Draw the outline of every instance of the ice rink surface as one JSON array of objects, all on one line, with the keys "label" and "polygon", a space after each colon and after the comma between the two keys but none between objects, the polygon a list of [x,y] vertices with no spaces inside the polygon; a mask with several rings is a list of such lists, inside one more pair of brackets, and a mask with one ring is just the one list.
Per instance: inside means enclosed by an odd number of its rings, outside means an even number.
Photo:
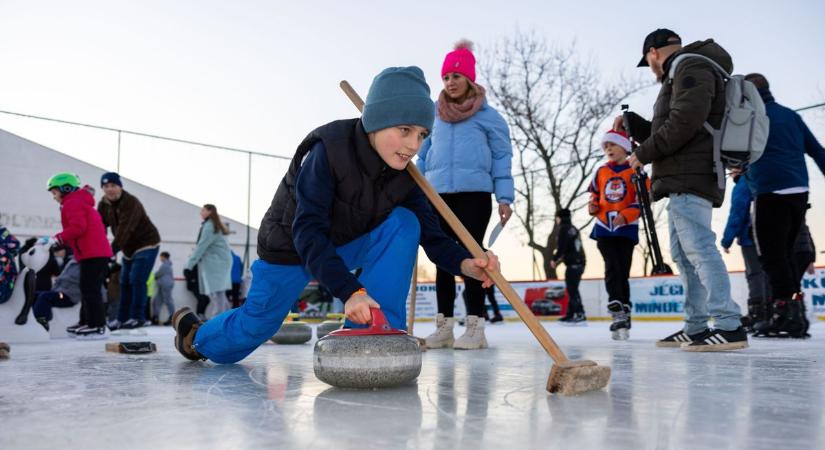
[{"label": "ice rink surface", "polygon": [[[513,322],[486,328],[491,349],[480,351],[431,350],[425,353],[422,373],[415,385],[390,390],[354,391],[334,389],[316,379],[312,369],[312,342],[299,346],[264,345],[241,363],[223,366],[185,361],[173,348],[171,328],[149,328],[147,338],[158,344],[159,352],[147,355],[106,354],[103,342],[54,341],[46,344],[12,345],[11,360],[0,361],[0,449],[157,449],[161,448],[440,449],[823,449],[825,440],[825,323],[815,323],[810,340],[752,340],[749,350],[725,353],[691,353],[654,347],[653,341],[679,329],[679,322],[635,322],[628,342],[611,341],[607,322],[592,322],[586,327],[567,328],[551,322],[545,324],[572,359],[586,358],[613,367],[609,389],[570,398],[546,394],[545,385],[552,362],[522,324]],[[434,329],[431,323],[416,324],[416,334],[423,337]],[[142,340],[138,338],[113,337],[109,340]]]}]

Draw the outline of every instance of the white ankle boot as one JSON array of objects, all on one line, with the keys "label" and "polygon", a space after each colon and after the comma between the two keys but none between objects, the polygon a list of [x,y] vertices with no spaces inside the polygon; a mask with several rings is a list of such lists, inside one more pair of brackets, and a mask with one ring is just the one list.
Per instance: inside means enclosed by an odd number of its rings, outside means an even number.
[{"label": "white ankle boot", "polygon": [[426,337],[426,347],[430,349],[443,348],[452,348],[455,341],[453,330],[455,325],[455,319],[451,317],[448,318],[439,313],[436,317],[436,324],[437,328],[434,333]]},{"label": "white ankle boot", "polygon": [[484,319],[477,316],[468,315],[465,320],[465,325],[466,329],[465,333],[454,342],[453,348],[465,350],[482,349],[489,347],[484,333]]}]

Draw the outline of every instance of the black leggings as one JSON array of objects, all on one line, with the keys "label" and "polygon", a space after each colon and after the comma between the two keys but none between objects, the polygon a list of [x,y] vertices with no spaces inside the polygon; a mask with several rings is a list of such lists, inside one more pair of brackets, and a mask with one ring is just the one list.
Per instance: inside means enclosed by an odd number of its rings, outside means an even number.
[{"label": "black leggings", "polygon": [[90,258],[79,261],[80,269],[81,313],[81,322],[91,327],[100,327],[106,325],[106,319],[103,300],[102,289],[105,278],[108,271],[109,258]]},{"label": "black leggings", "polygon": [[566,265],[565,276],[565,285],[568,295],[568,309],[565,316],[570,317],[574,314],[584,314],[585,312],[579,290],[579,287],[584,269],[584,265]]},{"label": "black leggings", "polygon": [[597,246],[603,257],[605,264],[605,283],[608,296],[608,300],[618,300],[624,305],[631,306],[630,297],[629,276],[635,243],[629,239],[621,237],[600,237],[597,241]]},{"label": "black leggings", "polygon": [[782,195],[770,193],[757,196],[754,211],[754,219],[757,242],[761,263],[770,281],[773,295],[775,299],[789,299],[796,293],[800,291],[801,274],[796,274],[793,252],[797,236],[804,220],[807,207],[808,193]]},{"label": "black leggings", "polygon": [[[467,192],[465,193],[450,193],[440,195],[443,199],[476,241],[481,245],[492,211],[491,193],[483,192]],[[438,311],[446,317],[453,317],[456,290],[455,276],[437,266],[436,283]],[[484,291],[479,280],[463,276],[466,292],[464,296],[467,315],[484,316]],[[458,241],[457,237],[443,218],[439,216],[441,227],[448,236]]]}]

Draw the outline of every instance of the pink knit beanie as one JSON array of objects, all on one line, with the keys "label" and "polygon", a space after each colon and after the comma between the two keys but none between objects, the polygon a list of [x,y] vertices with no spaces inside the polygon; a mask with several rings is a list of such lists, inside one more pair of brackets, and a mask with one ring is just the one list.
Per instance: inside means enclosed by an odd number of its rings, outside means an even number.
[{"label": "pink knit beanie", "polygon": [[462,40],[455,44],[455,50],[447,54],[442,65],[441,75],[442,79],[448,73],[459,73],[475,83],[475,58],[472,52],[472,42],[466,40]]}]

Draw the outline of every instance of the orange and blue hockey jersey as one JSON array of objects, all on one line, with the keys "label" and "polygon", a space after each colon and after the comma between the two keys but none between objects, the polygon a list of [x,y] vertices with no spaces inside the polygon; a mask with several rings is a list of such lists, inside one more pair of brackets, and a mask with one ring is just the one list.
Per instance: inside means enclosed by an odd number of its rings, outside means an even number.
[{"label": "orange and blue hockey jersey", "polygon": [[[623,237],[638,243],[638,220],[641,213],[633,180],[634,170],[627,164],[617,164],[610,162],[598,168],[592,180],[588,190],[591,196],[590,203],[599,207],[594,215],[596,220],[590,237],[596,239],[603,237]],[[614,225],[614,220],[619,215],[627,222],[623,225]],[[648,177],[647,182],[649,188],[650,182]]]}]

